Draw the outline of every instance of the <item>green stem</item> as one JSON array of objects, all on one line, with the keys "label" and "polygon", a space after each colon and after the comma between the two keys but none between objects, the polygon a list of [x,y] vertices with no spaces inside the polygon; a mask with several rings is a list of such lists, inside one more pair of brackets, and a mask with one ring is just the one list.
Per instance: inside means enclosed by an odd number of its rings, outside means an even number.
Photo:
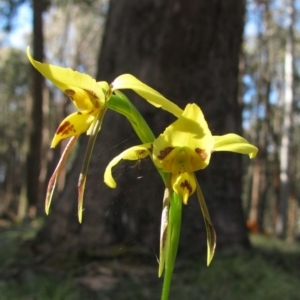
[{"label": "green stem", "polygon": [[[170,202],[169,219],[165,257],[165,262],[164,279],[161,300],[169,300],[170,289],[177,252],[179,240],[181,224],[182,206],[182,197],[175,193],[170,194]],[[154,142],[155,137],[147,123],[135,107],[124,94],[118,91],[116,95],[112,95],[108,104],[109,108],[125,116],[131,124],[137,135],[143,143]],[[168,174],[157,168],[166,186],[168,179]]]},{"label": "green stem", "polygon": [[118,95],[112,95],[108,103],[108,107],[113,110],[125,116],[131,124],[136,133],[142,142],[143,143],[147,143],[155,141],[155,136],[147,123],[136,108],[125,95],[118,91]]},{"label": "green stem", "polygon": [[182,197],[175,193],[172,193],[170,200],[169,223],[168,228],[168,232],[166,248],[166,253],[165,266],[163,286],[161,300],[168,300],[169,298],[171,284],[174,267],[175,262],[177,254],[178,245],[179,241],[181,224],[182,210]]},{"label": "green stem", "polygon": [[[118,91],[118,95],[112,95],[108,103],[108,108],[109,108],[125,116],[131,124],[138,137],[139,137],[142,143],[149,143],[154,141],[155,137],[152,131],[147,123],[140,113],[136,108],[125,95]],[[163,180],[166,185],[168,175],[161,170],[157,168],[157,169]]]}]

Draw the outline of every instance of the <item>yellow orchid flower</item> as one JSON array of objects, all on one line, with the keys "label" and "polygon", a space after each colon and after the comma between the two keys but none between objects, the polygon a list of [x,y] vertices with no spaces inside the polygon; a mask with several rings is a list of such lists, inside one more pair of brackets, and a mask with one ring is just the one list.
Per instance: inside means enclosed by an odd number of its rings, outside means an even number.
[{"label": "yellow orchid flower", "polygon": [[132,147],[126,150],[112,160],[107,167],[105,172],[104,179],[105,183],[112,188],[116,187],[116,183],[112,176],[112,169],[121,159],[132,160],[139,160],[150,154],[156,167],[171,175],[171,185],[174,191],[183,197],[184,204],[187,204],[189,198],[195,191],[197,187],[196,180],[194,172],[208,166],[210,159],[212,153],[216,151],[228,151],[243,154],[248,154],[252,159],[256,156],[258,149],[243,138],[235,134],[228,134],[221,136],[213,136],[209,129],[206,121],[200,108],[195,104],[188,104],[180,117],[173,123],[152,143],[148,143]]},{"label": "yellow orchid flower", "polygon": [[63,120],[57,129],[52,141],[51,147],[55,148],[61,140],[73,136],[77,136],[88,131],[96,117],[99,115],[105,104],[105,97],[103,89],[108,89],[108,84],[104,82],[98,82],[88,75],[73,70],[69,68],[65,68],[38,62],[32,58],[29,47],[27,47],[27,55],[31,63],[37,70],[70,98],[78,110],[78,112],[73,113]]},{"label": "yellow orchid flower", "polygon": [[[61,170],[64,166],[67,158],[75,143],[79,135],[85,132],[89,135],[93,134],[96,135],[100,128],[103,117],[107,108],[106,106],[108,95],[104,93],[109,90],[109,85],[105,82],[98,82],[87,74],[83,74],[68,68],[64,68],[45,63],[41,63],[33,59],[30,53],[30,48],[27,46],[27,56],[31,63],[37,70],[70,98],[78,110],[65,118],[58,127],[51,142],[51,147],[54,148],[62,139],[71,138],[66,147],[56,168],[49,181],[47,191],[45,205],[46,214],[48,214],[53,192],[59,175]],[[83,194],[85,183],[85,176],[81,176],[78,184],[79,198],[79,221],[81,221],[82,201]],[[88,165],[88,162],[83,165]]]},{"label": "yellow orchid flower", "polygon": [[82,201],[89,161],[95,140],[100,129],[103,118],[107,108],[110,108],[126,116],[143,142],[152,141],[151,131],[140,128],[139,123],[142,120],[139,114],[126,97],[122,96],[120,89],[131,89],[148,101],[151,104],[166,110],[173,114],[177,117],[181,115],[182,111],[178,106],[167,99],[162,95],[133,76],[129,74],[124,74],[116,78],[110,86],[106,81],[98,82],[88,75],[70,69],[39,62],[33,59],[30,53],[30,48],[27,46],[27,56],[33,66],[44,76],[71,99],[78,111],[71,114],[64,119],[58,127],[51,143],[51,147],[55,148],[62,139],[71,138],[67,145],[57,166],[49,182],[47,192],[45,208],[48,215],[51,200],[56,183],[60,170],[64,167],[66,160],[76,141],[79,135],[85,132],[91,136],[87,149],[83,165],[82,171],[79,177],[78,188],[79,197],[78,212],[79,220],[81,223],[82,215]]},{"label": "yellow orchid flower", "polygon": [[[228,151],[243,154],[248,154],[252,159],[256,156],[258,149],[243,138],[235,134],[228,134],[221,136],[213,136],[211,132],[200,108],[195,104],[188,104],[180,117],[174,122],[152,143],[148,143],[132,147],[126,150],[113,159],[106,168],[104,176],[105,183],[112,188],[116,187],[116,183],[112,175],[112,169],[121,159],[130,160],[139,160],[150,155],[156,167],[164,172],[169,173],[169,180],[171,188],[174,192],[182,197],[184,204],[187,204],[189,197],[197,190],[197,195],[204,218],[208,236],[208,247],[207,264],[209,265],[213,257],[216,241],[216,237],[202,193],[194,172],[205,168],[208,166],[212,153],[216,151]],[[161,237],[164,236],[165,229],[167,225],[166,217],[164,216],[161,232]],[[159,274],[161,275],[163,266],[160,266]],[[161,245],[164,241],[161,240]],[[163,247],[161,246],[161,252]]]},{"label": "yellow orchid flower", "polygon": [[[72,100],[78,111],[70,115],[63,120],[57,129],[51,144],[53,148],[63,139],[79,135],[85,132],[90,135],[94,127],[91,126],[97,117],[104,109],[112,93],[122,89],[132,89],[154,106],[163,108],[178,117],[183,112],[180,108],[159,93],[136,78],[132,75],[128,74],[121,75],[114,80],[111,85],[104,81],[98,82],[88,75],[73,70],[69,68],[65,68],[39,62],[33,59],[30,53],[30,48],[27,46],[27,56],[33,66],[45,77],[49,80]],[[107,92],[105,96],[104,92]]]}]

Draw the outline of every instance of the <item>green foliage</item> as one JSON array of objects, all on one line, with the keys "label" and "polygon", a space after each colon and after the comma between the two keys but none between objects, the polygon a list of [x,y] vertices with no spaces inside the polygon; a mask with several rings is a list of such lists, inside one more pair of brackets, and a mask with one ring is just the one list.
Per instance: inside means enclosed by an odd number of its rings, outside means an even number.
[{"label": "green foliage", "polygon": [[[216,255],[210,267],[203,267],[203,260],[186,262],[179,264],[173,276],[172,290],[170,295],[170,299],[177,300],[205,300],[209,299],[218,300],[279,300],[283,299],[294,300],[299,299],[299,284],[298,280],[300,272],[297,266],[300,262],[299,258],[300,248],[295,246],[291,246],[284,242],[281,242],[277,239],[272,239],[271,244],[269,237],[263,236],[253,240],[262,248],[253,250],[248,253],[242,253],[230,256],[226,255]],[[143,282],[137,283],[133,280],[128,280],[120,285],[117,290],[107,294],[113,298],[119,300],[136,299],[157,299],[159,289],[156,283],[150,288],[148,283]],[[283,253],[284,249],[289,249],[288,253]],[[149,290],[152,291],[149,295]],[[143,285],[147,287],[142,288]]]},{"label": "green foliage", "polygon": [[26,248],[23,243],[33,238],[38,230],[43,224],[42,219],[36,219],[29,223],[25,223],[10,227],[0,228],[0,300],[28,300],[36,299],[51,300],[63,300],[68,299],[72,300],[89,299],[90,293],[83,289],[77,288],[71,278],[62,278],[58,271],[50,273],[45,270],[38,269],[34,264],[30,265],[26,263],[30,256],[29,252],[23,250]]},{"label": "green foliage", "polygon": [[33,279],[21,284],[17,282],[10,283],[6,285],[0,284],[1,295],[0,296],[0,300],[5,300],[9,299],[14,300],[27,299],[60,300],[70,299],[71,300],[77,300],[84,299],[86,296],[82,293],[77,291],[69,280],[65,280],[63,283],[57,279],[42,278],[36,277]]},{"label": "green foliage", "polygon": [[[0,121],[1,139],[1,146],[6,141],[7,144],[7,139],[13,139],[24,138],[24,131],[27,119],[25,114],[28,110],[28,103],[26,103],[26,97],[28,96],[29,88],[28,79],[29,65],[24,52],[11,48],[1,49],[1,54],[2,58],[0,62],[0,84],[1,104],[0,109],[1,117]],[[18,146],[20,146],[20,141],[18,141]]]},{"label": "green foliage", "polygon": [[[62,299],[75,300],[84,299],[147,300],[160,299],[161,281],[157,276],[157,268],[153,266],[153,256],[150,265],[140,263],[136,265],[128,258],[122,261],[117,259],[102,261],[76,261],[70,257],[53,266],[53,261],[47,260],[46,265],[35,264],[29,254],[24,251],[27,247],[18,248],[24,241],[33,236],[42,223],[34,223],[0,230],[0,266],[0,300],[29,299],[57,300]],[[285,299],[290,300],[299,299],[299,282],[300,272],[298,267],[300,263],[300,245],[287,243],[267,236],[255,236],[251,239],[256,248],[248,252],[228,256],[218,252],[209,268],[204,266],[205,258],[194,261],[178,261],[175,268],[170,299],[175,300],[278,300]],[[79,279],[85,276],[91,280],[98,280],[98,288],[92,290],[82,284]],[[86,263],[92,264],[93,274],[84,274],[92,267],[87,267]],[[94,272],[98,269],[106,270],[100,275]]]},{"label": "green foliage", "polygon": [[[298,281],[294,276],[283,270],[273,262],[256,253],[249,255],[240,255],[233,257],[217,257],[210,267],[206,269],[200,268],[197,270],[194,264],[187,265],[184,269],[190,269],[190,271],[184,271],[181,276],[176,271],[174,278],[173,285],[174,287],[171,295],[171,299],[191,299],[238,300],[243,299],[247,300],[260,299],[268,300],[285,299],[298,299],[299,294]],[[200,267],[200,262],[196,264]]]},{"label": "green foliage", "polygon": [[0,65],[0,157],[0,189],[1,199],[0,214],[6,213],[10,209],[16,213],[17,209],[18,201],[17,201],[24,178],[23,174],[26,148],[28,126],[30,106],[28,74],[29,74],[29,65],[25,53],[17,49],[11,48],[0,49],[1,58]]}]

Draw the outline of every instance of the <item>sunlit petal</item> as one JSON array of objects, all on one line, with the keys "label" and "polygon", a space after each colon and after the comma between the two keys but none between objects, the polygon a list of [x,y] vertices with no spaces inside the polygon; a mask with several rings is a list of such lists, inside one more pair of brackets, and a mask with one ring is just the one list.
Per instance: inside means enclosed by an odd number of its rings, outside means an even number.
[{"label": "sunlit petal", "polygon": [[178,164],[178,168],[180,168],[180,164],[184,166],[184,171],[191,172],[205,168],[209,163],[214,143],[214,140],[209,129],[206,121],[200,108],[195,104],[188,104],[185,109],[181,117],[170,125],[166,129],[153,143],[153,152],[155,164],[166,172],[174,172],[174,165]]},{"label": "sunlit petal", "polygon": [[187,205],[188,199],[195,191],[196,189],[196,183],[195,178],[193,173],[183,172],[185,173],[180,173],[179,175],[175,175],[173,174],[171,178],[171,184],[174,191],[183,198],[183,203]]},{"label": "sunlit petal", "polygon": [[86,74],[81,73],[73,70],[69,68],[64,68],[44,63],[40,63],[32,58],[29,47],[27,47],[27,55],[31,63],[42,75],[48,79],[69,97],[74,103],[79,110],[88,110],[93,107],[98,108],[103,105],[105,100],[101,85],[97,84],[96,80]]},{"label": "sunlit petal", "polygon": [[167,99],[162,95],[158,92],[145,84],[133,76],[129,74],[123,74],[115,79],[112,84],[112,90],[125,89],[132,89],[138,94],[145,99],[155,107],[160,107],[178,117],[182,114],[182,109],[172,102]]},{"label": "sunlit petal", "polygon": [[98,85],[105,91],[107,91],[109,88],[109,84],[105,81],[100,81],[96,83],[98,84],[96,85]]},{"label": "sunlit petal", "polygon": [[214,146],[214,151],[227,151],[234,152],[242,154],[248,154],[250,158],[254,158],[258,152],[258,148],[249,143],[247,140],[238,135],[234,134],[225,134],[227,135],[219,136],[214,136],[215,143]]},{"label": "sunlit petal", "polygon": [[91,110],[93,111],[90,111],[76,112],[70,115],[63,120],[57,129],[51,144],[52,149],[53,148],[63,139],[73,136],[79,135],[87,131],[93,121],[95,117],[95,111]]},{"label": "sunlit petal", "polygon": [[119,163],[122,159],[125,160],[140,160],[144,158],[150,154],[151,152],[151,143],[141,145],[132,147],[127,149],[117,156],[110,162],[106,168],[104,175],[104,181],[109,187],[114,188],[116,187],[116,183],[113,177],[112,176],[112,168]]}]

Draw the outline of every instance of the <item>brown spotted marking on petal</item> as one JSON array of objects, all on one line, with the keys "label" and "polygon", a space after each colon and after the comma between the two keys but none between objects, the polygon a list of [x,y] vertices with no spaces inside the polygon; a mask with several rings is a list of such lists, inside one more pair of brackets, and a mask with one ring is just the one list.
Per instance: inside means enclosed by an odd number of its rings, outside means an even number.
[{"label": "brown spotted marking on petal", "polygon": [[57,130],[56,129],[56,134],[60,134],[66,130],[70,124],[71,123],[67,121],[65,122],[59,126]]},{"label": "brown spotted marking on petal", "polygon": [[70,126],[63,131],[62,135],[67,135],[71,132],[73,132],[75,135],[76,131],[74,127],[75,126],[71,124],[71,126]]},{"label": "brown spotted marking on petal", "polygon": [[90,110],[92,111],[88,112],[88,116],[89,115],[93,114],[94,110]]},{"label": "brown spotted marking on petal", "polygon": [[198,148],[196,148],[195,151],[200,157],[204,162],[207,158],[208,156],[208,155],[206,151],[206,150]]},{"label": "brown spotted marking on petal", "polygon": [[136,152],[138,159],[139,160],[146,157],[148,154],[146,150],[137,150]]},{"label": "brown spotted marking on petal", "polygon": [[67,89],[64,91],[67,96],[73,101],[73,96],[74,96],[76,92],[74,90],[70,89]]},{"label": "brown spotted marking on petal", "polygon": [[98,97],[95,92],[91,91],[93,90],[84,89],[84,91],[85,91],[90,95],[97,99],[98,99]]},{"label": "brown spotted marking on petal", "polygon": [[86,89],[83,90],[88,93],[90,97],[91,96],[92,98],[92,99],[90,98],[90,99],[95,107],[95,108],[99,109],[97,108],[100,108],[99,102],[98,101],[94,101],[96,100],[94,99],[99,100],[99,98],[94,91]]},{"label": "brown spotted marking on petal", "polygon": [[67,121],[66,122],[59,126],[56,132],[56,134],[67,135],[71,132],[76,133],[76,131],[74,127],[74,125]]},{"label": "brown spotted marking on petal", "polygon": [[193,191],[191,186],[189,182],[186,180],[184,180],[180,185],[180,187],[184,189],[184,188],[188,189],[190,195],[191,195]]},{"label": "brown spotted marking on petal", "polygon": [[148,150],[152,155],[153,151],[153,145],[152,143],[149,149],[148,147]]},{"label": "brown spotted marking on petal", "polygon": [[147,155],[147,150],[137,150],[136,152],[137,158],[137,162],[133,167],[134,169],[137,165],[140,169],[140,165],[141,159],[145,158]]},{"label": "brown spotted marking on petal", "polygon": [[78,115],[82,115],[82,112],[77,112]]},{"label": "brown spotted marking on petal", "polygon": [[162,160],[175,148],[173,147],[166,147],[165,149],[161,150],[159,155],[158,156],[159,159]]}]

